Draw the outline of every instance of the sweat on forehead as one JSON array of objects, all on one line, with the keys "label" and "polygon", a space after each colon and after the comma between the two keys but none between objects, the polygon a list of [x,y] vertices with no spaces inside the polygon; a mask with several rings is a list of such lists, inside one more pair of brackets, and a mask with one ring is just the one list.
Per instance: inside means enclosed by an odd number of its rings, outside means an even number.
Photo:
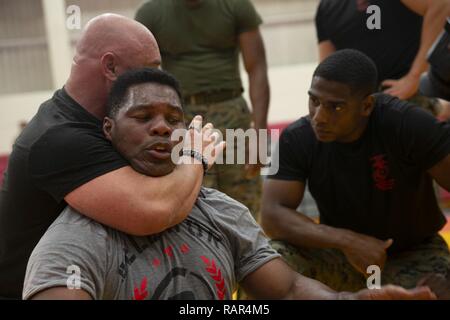
[{"label": "sweat on forehead", "polygon": [[137,108],[148,107],[154,105],[163,104],[182,110],[181,103],[180,99],[174,89],[166,85],[161,84],[152,82],[150,83],[146,83],[134,85],[128,88],[124,98],[119,109],[125,112],[133,108]]},{"label": "sweat on forehead", "polygon": [[112,118],[117,114],[117,112],[123,105],[124,100],[129,96],[129,88],[136,85],[148,83],[153,83],[158,84],[172,88],[176,93],[181,103],[182,103],[182,95],[179,83],[171,74],[156,68],[142,68],[128,71],[118,77],[113,86],[109,95],[107,106],[107,115]]}]

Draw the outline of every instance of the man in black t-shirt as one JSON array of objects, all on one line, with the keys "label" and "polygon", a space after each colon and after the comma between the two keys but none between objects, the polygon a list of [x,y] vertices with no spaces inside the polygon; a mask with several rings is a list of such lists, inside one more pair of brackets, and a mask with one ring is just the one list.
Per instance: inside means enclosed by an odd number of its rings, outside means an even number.
[{"label": "man in black t-shirt", "polygon": [[[179,223],[187,216],[196,200],[202,182],[203,170],[201,162],[191,165],[179,165],[171,174],[157,179],[143,175],[133,170],[104,137],[102,130],[102,121],[106,111],[106,102],[111,86],[118,76],[127,70],[145,66],[156,67],[160,65],[160,55],[157,43],[149,30],[141,24],[131,19],[112,14],[106,14],[95,18],[88,23],[77,45],[70,76],[63,89],[57,91],[52,98],[41,105],[38,112],[19,136],[14,145],[0,194],[0,298],[21,298],[22,289],[27,261],[33,249],[46,230],[68,204],[94,220],[132,235],[145,235],[157,233]],[[189,130],[189,137],[202,139],[201,119],[197,118],[192,122],[196,130]],[[211,166],[215,159],[211,158],[207,160]],[[176,194],[166,190],[177,190]]]},{"label": "man in black t-shirt", "polygon": [[[337,52],[325,59],[315,70],[309,92],[309,104],[310,116],[299,119],[288,127],[282,134],[279,141],[279,171],[264,184],[262,225],[271,238],[288,242],[291,246],[278,242],[273,243],[299,272],[319,280],[337,290],[355,290],[364,287],[369,265],[376,265],[383,269],[381,283],[392,283],[411,288],[427,273],[447,274],[450,263],[450,256],[447,245],[438,233],[445,223],[445,218],[437,204],[432,185],[433,179],[446,190],[450,190],[450,124],[438,122],[430,115],[418,107],[384,94],[373,94],[377,84],[377,72],[374,63],[365,55],[355,50],[348,49]],[[301,203],[306,183],[317,203],[320,213],[320,225],[295,210]]]},{"label": "man in black t-shirt", "polygon": [[408,99],[435,113],[440,113],[441,106],[436,99],[431,99],[417,94],[421,74],[427,70],[428,66],[426,59],[428,51],[444,26],[446,18],[450,13],[450,1],[445,0],[321,0],[315,19],[319,46],[319,53],[321,61],[334,51],[349,48],[361,51],[370,57],[375,63],[378,69],[378,80],[384,92],[402,99]]}]

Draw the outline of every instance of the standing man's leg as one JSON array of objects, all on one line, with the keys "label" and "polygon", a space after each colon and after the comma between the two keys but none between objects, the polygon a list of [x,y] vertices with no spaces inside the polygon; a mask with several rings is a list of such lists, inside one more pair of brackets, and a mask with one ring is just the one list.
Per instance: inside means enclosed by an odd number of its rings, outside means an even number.
[{"label": "standing man's leg", "polygon": [[[205,177],[203,185],[207,187],[215,188],[247,206],[254,217],[257,221],[259,216],[262,184],[260,176],[248,179],[246,176],[245,164],[236,164],[236,160],[233,164],[226,164],[226,149],[224,152],[224,164],[215,164]],[[215,128],[221,131],[225,141],[226,139],[226,129],[243,129],[245,131],[251,127],[251,115],[244,98],[240,97],[229,100],[207,105],[187,105],[185,115],[187,123],[197,114],[202,115],[205,123],[209,122],[213,123]],[[237,145],[235,140],[234,148],[236,156]],[[232,144],[227,144],[227,148]]]}]

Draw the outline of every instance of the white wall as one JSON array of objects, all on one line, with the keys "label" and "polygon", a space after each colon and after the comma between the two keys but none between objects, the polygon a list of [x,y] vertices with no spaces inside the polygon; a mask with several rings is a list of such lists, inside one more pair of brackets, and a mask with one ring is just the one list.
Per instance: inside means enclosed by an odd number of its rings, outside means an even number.
[{"label": "white wall", "polygon": [[[311,75],[317,58],[317,54],[314,25],[313,20],[318,0],[253,0],[264,21],[261,29],[267,53],[272,96],[269,121],[274,122],[291,121],[306,113],[307,91]],[[53,91],[39,91],[0,95],[0,154],[9,153],[13,142],[19,133],[19,122],[30,120],[37,110],[40,104],[52,96]],[[59,48],[62,54],[56,59],[49,61],[50,68],[46,65],[46,70],[51,68],[51,72],[41,72],[39,78],[33,81],[48,83],[48,73],[52,74],[52,81],[58,88],[68,74],[67,68],[71,58],[67,46],[58,46],[58,40],[67,44],[67,34],[61,31],[62,20],[60,16],[62,9],[61,5],[64,0],[41,0],[43,5],[44,17],[52,21],[39,21],[35,23],[41,27],[47,26],[47,33],[51,38],[47,43],[49,50],[50,56],[58,56]],[[106,11],[119,13],[132,17],[136,7],[108,0],[96,0],[92,3],[85,0],[65,0],[65,4],[77,4],[81,6],[83,25],[91,17]],[[24,10],[24,5],[16,7],[9,1],[10,7],[0,6],[13,14],[18,10]],[[4,86],[12,80],[0,72],[0,81]],[[55,24],[59,24],[59,33],[51,30]],[[69,31],[71,38],[77,39],[77,32]],[[16,71],[26,75],[26,70],[22,68]],[[0,60],[0,65],[12,65]],[[243,74],[244,86],[248,78]],[[26,34],[38,28],[33,26]],[[88,11],[88,3],[93,9]],[[44,30],[40,30],[38,35],[42,34]],[[26,79],[31,78],[27,73]],[[134,0],[127,1],[134,4]],[[3,37],[0,31],[0,39]],[[118,7],[111,11],[114,6]],[[16,28],[16,24],[11,27]]]},{"label": "white wall", "polygon": [[[269,122],[274,123],[290,121],[307,114],[307,91],[309,87],[311,76],[316,64],[312,63],[286,66],[274,67],[269,68],[269,78],[271,85],[271,103],[269,115]],[[0,154],[10,153],[12,144],[19,132],[19,122],[24,120],[29,121],[37,110],[40,104],[50,98],[54,92],[38,92],[15,95],[0,96]],[[243,74],[244,87],[247,87],[247,76]],[[248,90],[246,90],[246,96],[248,102]]]},{"label": "white wall", "polygon": [[0,96],[0,154],[9,153],[13,143],[20,131],[19,124],[22,121],[27,121],[31,119],[36,112],[40,104],[41,103],[49,99],[53,93],[49,91],[42,91],[40,92],[26,93],[14,95],[6,95]]}]

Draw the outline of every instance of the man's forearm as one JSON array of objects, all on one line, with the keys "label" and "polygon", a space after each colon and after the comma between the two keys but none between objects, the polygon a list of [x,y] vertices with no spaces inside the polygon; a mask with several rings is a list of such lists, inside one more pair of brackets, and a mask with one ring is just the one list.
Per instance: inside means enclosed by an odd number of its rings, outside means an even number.
[{"label": "man's forearm", "polygon": [[181,164],[169,175],[162,177],[161,183],[160,194],[164,197],[163,201],[167,203],[168,207],[168,212],[171,212],[170,218],[168,222],[168,227],[173,226],[183,221],[188,215],[193,207],[198,196],[203,179],[203,169],[201,164],[198,162],[195,164]]},{"label": "man's forearm", "polygon": [[285,241],[299,247],[324,248],[329,248],[342,249],[346,247],[350,241],[348,231],[344,229],[340,229],[321,224],[316,223],[311,219],[303,214],[298,212],[293,209],[279,205],[270,216],[272,218],[263,218],[263,225],[268,235],[273,239]]},{"label": "man's forearm", "polygon": [[336,300],[341,299],[339,293],[330,288],[324,284],[314,279],[305,277],[297,273],[292,287],[285,299],[294,300]]},{"label": "man's forearm", "polygon": [[265,64],[257,67],[249,73],[249,93],[253,111],[253,115],[254,127],[258,130],[267,128],[267,120],[269,107],[270,97],[270,90],[267,75],[267,68]]},{"label": "man's forearm", "polygon": [[428,66],[427,60],[427,54],[432,45],[443,30],[447,18],[450,13],[450,6],[449,2],[437,1],[431,4],[424,15],[421,38],[420,48],[410,69],[409,73],[410,75],[418,78],[424,72],[425,72]]}]

